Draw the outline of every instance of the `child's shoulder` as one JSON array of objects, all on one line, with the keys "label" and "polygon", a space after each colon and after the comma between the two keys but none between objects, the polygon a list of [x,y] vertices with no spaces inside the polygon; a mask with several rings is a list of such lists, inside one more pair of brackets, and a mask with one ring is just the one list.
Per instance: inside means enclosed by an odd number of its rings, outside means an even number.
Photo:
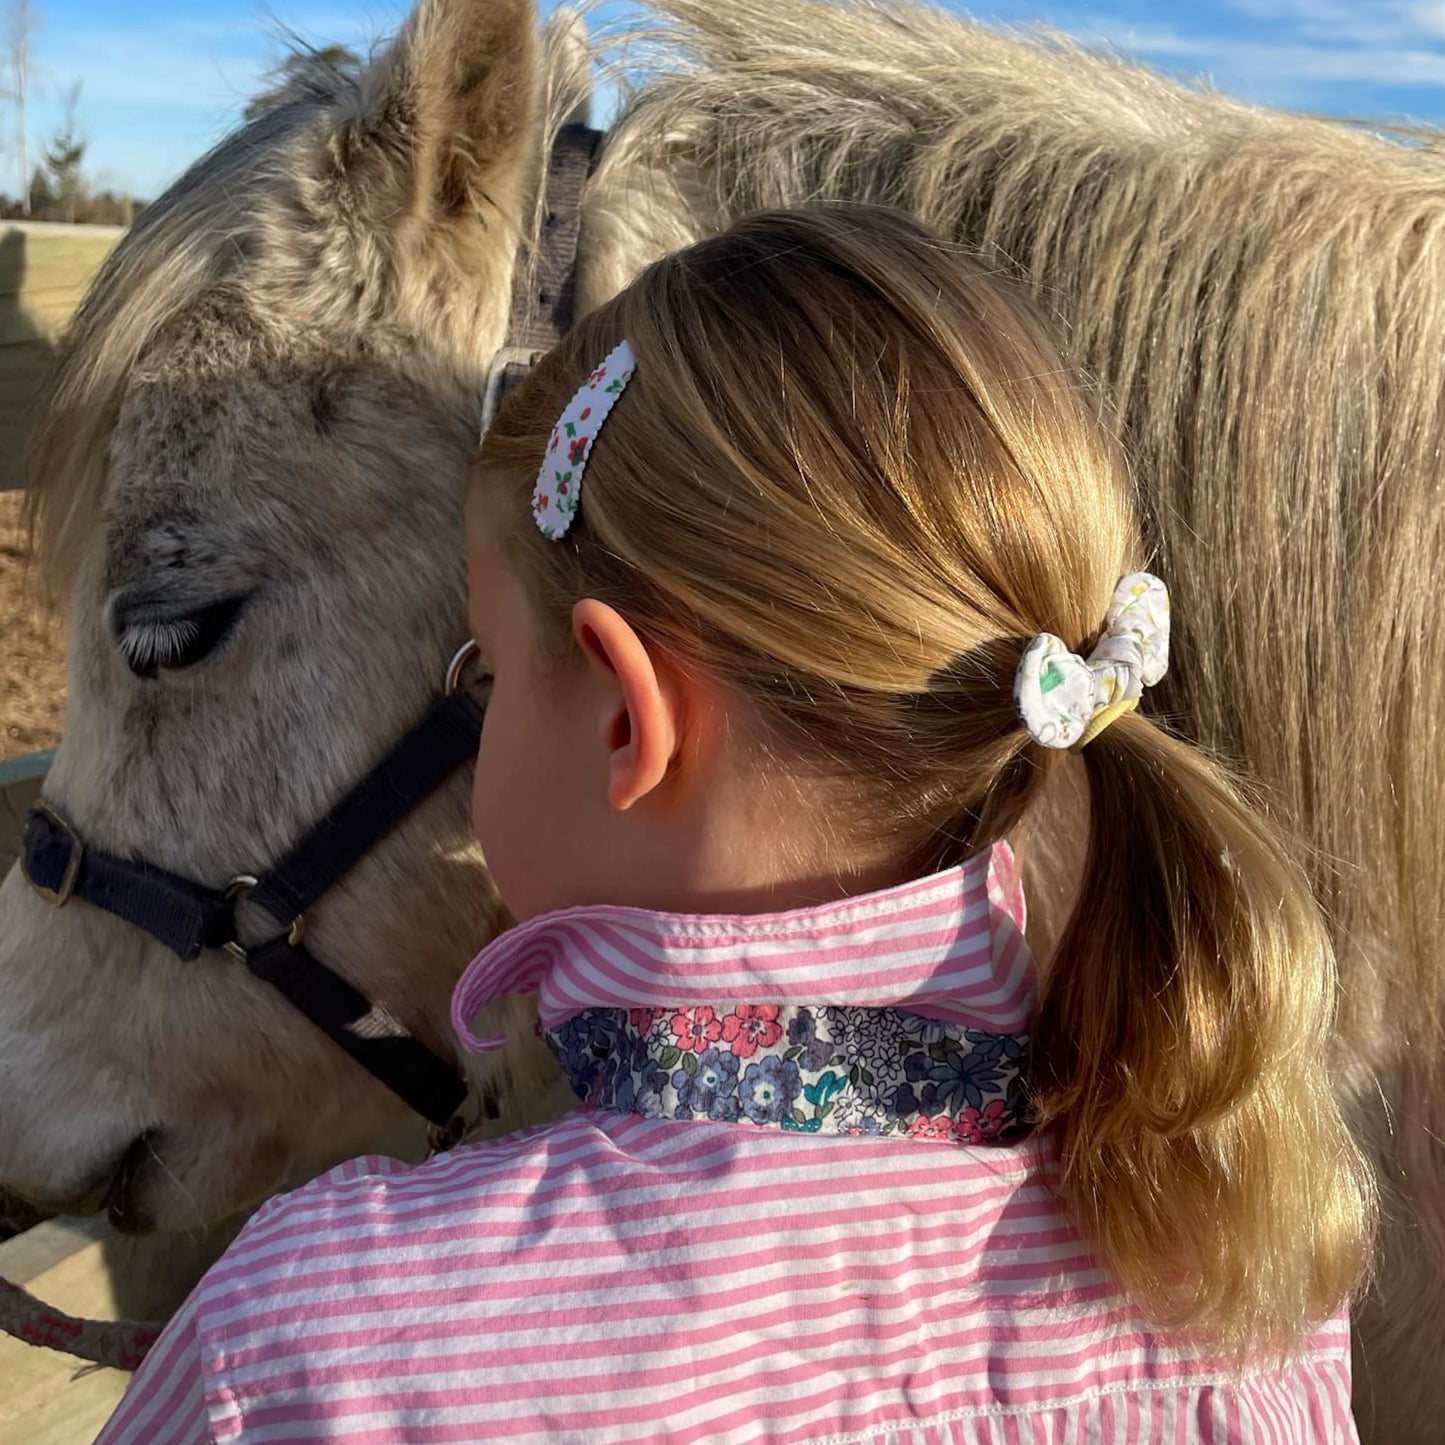
[{"label": "child's shoulder", "polygon": [[[410,1277],[446,1269],[449,1258],[506,1270],[511,1250],[524,1249],[548,1200],[569,1187],[574,1197],[587,1194],[607,1142],[593,1119],[578,1113],[486,1143],[464,1146],[415,1165],[383,1155],[357,1157],[262,1205],[198,1287],[197,1304],[202,1331],[214,1339],[249,1335],[268,1324],[284,1332],[311,1312],[316,1290],[371,1291],[397,1270]],[[401,1302],[405,1294],[400,1274],[381,1290]]]},{"label": "child's shoulder", "polygon": [[[524,1265],[541,1267],[563,1233],[587,1246],[589,1266],[603,1272],[643,1254],[655,1231],[635,1228],[639,1220],[665,1218],[683,1198],[693,1219],[757,1202],[760,1183],[775,1208],[788,1199],[810,1202],[839,1193],[877,1203],[885,1216],[905,1203],[922,1177],[944,1193],[947,1214],[978,1223],[1048,1216],[1055,1227],[1072,1232],[1042,1174],[1032,1145],[965,1150],[908,1141],[811,1135],[717,1123],[604,1113],[583,1108],[554,1121],[481,1144],[464,1146],[415,1166],[382,1155],[357,1158],[262,1206],[211,1275],[233,1301],[238,1290],[257,1299],[292,1289],[302,1277],[330,1286],[367,1273],[369,1260],[415,1254],[418,1267],[454,1252],[467,1255],[471,1267],[512,1271]],[[793,1227],[786,1212],[772,1221],[780,1235]]]},{"label": "child's shoulder", "polygon": [[477,1204],[494,1192],[540,1182],[545,1173],[587,1166],[589,1144],[595,1147],[602,1137],[593,1118],[581,1111],[483,1143],[464,1145],[415,1165],[388,1155],[364,1155],[342,1163],[295,1189],[271,1198],[255,1212],[235,1244],[257,1237],[345,1223],[361,1232],[421,1226],[431,1219]]},{"label": "child's shoulder", "polygon": [[[1287,1371],[1238,1381],[1140,1320],[1104,1279],[1049,1186],[1036,1148],[979,1149],[603,1114],[583,1109],[556,1122],[410,1166],[386,1157],[355,1160],[263,1208],[202,1286],[192,1308],[207,1391],[257,1430],[300,1405],[320,1418],[354,1410],[357,1382],[395,1404],[389,1381],[479,1410],[574,1422],[576,1439],[607,1440],[645,1414],[662,1437],[675,1411],[712,1411],[720,1389],[743,1416],[778,1425],[793,1409],[754,1361],[811,1379],[836,1367],[839,1349],[886,1408],[910,1418],[919,1378],[936,1380],[936,1422],[967,1420],[1008,1432],[1022,1421],[1084,1435],[1099,1412],[1161,1410],[1181,1420],[1212,1411],[1287,1411],[1293,1420],[1324,1387],[1348,1393],[1348,1332],[1338,1320]],[[809,1409],[811,1438],[853,1439],[850,1385],[827,1410]],[[919,1319],[931,1322],[923,1345],[898,1346]]]}]

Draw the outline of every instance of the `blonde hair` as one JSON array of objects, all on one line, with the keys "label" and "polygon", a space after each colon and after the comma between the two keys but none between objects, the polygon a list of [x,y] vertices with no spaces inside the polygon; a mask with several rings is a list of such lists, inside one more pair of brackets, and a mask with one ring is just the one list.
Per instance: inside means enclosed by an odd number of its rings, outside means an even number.
[{"label": "blonde hair", "polygon": [[[846,781],[858,814],[924,867],[951,863],[1021,825],[1066,757],[1033,745],[1015,717],[1012,681],[1023,645],[1042,630],[1085,650],[1098,632],[1115,583],[1143,560],[1131,488],[1094,398],[1068,370],[1031,306],[1016,288],[900,213],[834,205],[758,216],[658,263],[574,330],[504,407],[484,447],[485,470],[513,524],[509,541],[545,615],[561,621],[579,596],[608,600],[646,634],[749,699],[780,751],[800,768]],[[1120,720],[1082,753],[1091,801],[1082,897],[1042,981],[1031,1063],[1036,1116],[1060,1138],[1059,1186],[1104,1263],[1141,1308],[1163,1323],[1196,1326],[1238,1351],[1282,1349],[1343,1303],[1360,1276],[1373,1205],[1366,1171],[1333,1099],[1325,1061],[1335,1002],[1334,961],[1320,917],[1284,845],[1214,764],[1137,713]],[[625,335],[639,364],[588,464],[580,516],[564,543],[547,542],[530,523],[527,498],[553,423],[582,378]]]}]

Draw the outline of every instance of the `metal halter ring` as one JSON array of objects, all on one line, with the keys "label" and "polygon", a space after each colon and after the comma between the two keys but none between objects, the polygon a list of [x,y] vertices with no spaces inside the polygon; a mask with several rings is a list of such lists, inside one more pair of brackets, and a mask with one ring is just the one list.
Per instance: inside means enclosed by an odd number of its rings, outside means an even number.
[{"label": "metal halter ring", "polygon": [[[255,875],[236,875],[227,885],[223,895],[225,899],[232,900],[242,896],[258,886],[260,881]],[[288,945],[293,948],[299,947],[305,931],[305,915],[296,915],[285,935]],[[239,962],[247,963],[251,950],[237,940],[233,939],[222,945],[223,950]]]},{"label": "metal halter ring", "polygon": [[428,1124],[426,1135],[430,1155],[448,1152],[465,1138],[468,1126],[463,1117],[457,1113],[444,1127],[433,1123]]},{"label": "metal halter ring", "polygon": [[79,833],[59,809],[42,799],[35,803],[32,811],[44,816],[54,829],[64,835],[70,844],[70,854],[63,876],[58,887],[53,889],[43,886],[32,877],[29,867],[29,849],[24,850],[21,858],[22,874],[38,896],[57,909],[65,906],[73,896],[84,858],[85,846]]},{"label": "metal halter ring", "polygon": [[462,675],[468,665],[480,655],[480,649],[475,640],[469,639],[456,653],[449,664],[445,681],[445,690],[447,694],[455,693],[459,688]]}]

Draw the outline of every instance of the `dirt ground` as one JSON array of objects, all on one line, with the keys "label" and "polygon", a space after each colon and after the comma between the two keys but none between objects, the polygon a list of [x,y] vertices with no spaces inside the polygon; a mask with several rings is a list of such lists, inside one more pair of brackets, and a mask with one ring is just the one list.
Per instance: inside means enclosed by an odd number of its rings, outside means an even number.
[{"label": "dirt ground", "polygon": [[61,733],[65,701],[64,632],[58,621],[46,617],[35,602],[37,592],[20,524],[22,493],[18,491],[0,492],[0,759],[53,747]]}]

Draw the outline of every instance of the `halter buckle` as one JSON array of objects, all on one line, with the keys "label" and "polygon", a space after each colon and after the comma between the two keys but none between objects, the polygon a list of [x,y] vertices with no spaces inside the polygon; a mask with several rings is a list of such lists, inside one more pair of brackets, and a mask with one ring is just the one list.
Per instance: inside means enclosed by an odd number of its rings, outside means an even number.
[{"label": "halter buckle", "polygon": [[500,404],[507,392],[530,372],[545,353],[547,348],[507,345],[497,351],[489,368],[482,399],[479,438],[484,440],[490,428]]},{"label": "halter buckle", "polygon": [[65,837],[71,847],[67,863],[58,887],[52,888],[39,883],[30,871],[29,847],[23,850],[21,859],[23,875],[34,891],[49,904],[57,909],[65,906],[74,895],[85,852],[84,842],[75,828],[53,804],[40,800],[35,803],[30,811],[44,818],[51,827]]},{"label": "halter buckle", "polygon": [[[253,875],[243,874],[232,878],[223,893],[226,900],[235,900],[258,886],[260,880]],[[221,945],[223,951],[242,964],[249,963],[250,955],[254,948],[264,947],[277,940],[272,939],[263,944],[248,947],[234,938]],[[289,947],[298,948],[305,933],[305,914],[299,914],[293,920],[285,935]]]}]

